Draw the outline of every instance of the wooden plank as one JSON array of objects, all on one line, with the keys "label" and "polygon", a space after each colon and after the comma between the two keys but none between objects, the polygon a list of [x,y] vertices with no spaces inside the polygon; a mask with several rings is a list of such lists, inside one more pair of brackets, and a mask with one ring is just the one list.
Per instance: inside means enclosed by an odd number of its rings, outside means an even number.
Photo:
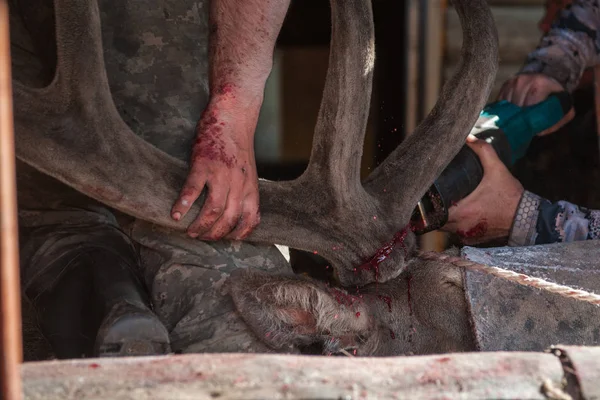
[{"label": "wooden plank", "polygon": [[1,398],[5,400],[16,400],[21,399],[21,378],[19,372],[19,365],[22,361],[21,316],[18,243],[16,177],[12,98],[11,65],[9,22],[9,13],[7,0],[0,0],[0,355],[0,370]]},{"label": "wooden plank", "polygon": [[[445,19],[447,4],[446,0],[422,0],[427,2],[426,14],[424,19],[426,23],[425,37],[423,41],[425,46],[425,50],[424,65],[419,67],[424,79],[424,86],[421,91],[422,97],[422,109],[419,119],[427,115],[434,106],[438,99],[441,87],[443,74],[443,64],[445,28]],[[443,251],[447,245],[447,234],[440,231],[434,231],[419,237],[419,247],[424,251]]]},{"label": "wooden plank", "polygon": [[583,399],[596,400],[600,399],[600,349],[578,346],[564,346],[560,345],[556,346],[568,360],[572,366],[577,379],[576,383]]},{"label": "wooden plank", "polygon": [[[490,7],[494,17],[498,32],[500,63],[523,63],[527,54],[536,48],[542,35],[538,25],[544,14],[544,7]],[[447,15],[447,32],[446,59],[449,64],[458,62],[462,43],[462,33],[457,13],[453,8],[449,8]]]},{"label": "wooden plank", "polygon": [[[489,102],[495,100],[504,82],[516,74],[520,69],[522,65],[520,64],[501,64],[498,69],[494,85],[490,93]],[[452,73],[456,70],[457,66],[456,64],[453,64],[445,66],[444,71],[444,80],[449,79],[452,75]]]},{"label": "wooden plank", "polygon": [[559,386],[563,373],[560,362],[554,355],[543,353],[500,352],[496,353],[469,353],[426,356],[378,358],[235,354],[203,354],[155,357],[89,360],[55,361],[25,364],[23,368],[24,390],[26,400],[79,400],[102,399],[120,400],[207,399],[375,399],[434,398],[457,399],[510,398],[545,399],[540,389],[546,379]]},{"label": "wooden plank", "polygon": [[488,0],[488,4],[491,6],[512,6],[516,7],[529,6],[533,6],[544,7],[547,0]]}]

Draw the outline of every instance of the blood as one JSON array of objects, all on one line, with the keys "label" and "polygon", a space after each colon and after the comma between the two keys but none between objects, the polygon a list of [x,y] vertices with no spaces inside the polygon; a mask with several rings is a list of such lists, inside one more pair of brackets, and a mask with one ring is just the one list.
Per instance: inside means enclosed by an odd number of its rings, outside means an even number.
[{"label": "blood", "polygon": [[392,332],[394,331],[390,329],[390,333],[391,339],[395,340],[396,337],[394,332]]},{"label": "blood", "polygon": [[475,238],[483,236],[487,231],[488,227],[487,221],[482,221],[478,223],[478,224],[466,231],[457,230],[457,235],[463,238]]},{"label": "blood", "polygon": [[407,298],[409,310],[410,324],[409,329],[408,342],[412,344],[413,338],[413,334],[415,330],[412,315],[413,317],[413,312],[411,294],[411,287],[412,275],[408,275],[407,280]]},{"label": "blood", "polygon": [[[217,88],[216,93],[220,95],[231,95],[234,91],[234,85],[230,83],[226,83],[221,85]],[[235,96],[231,96],[234,98],[235,98]]]},{"label": "blood", "polygon": [[342,305],[351,306],[355,303],[360,301],[360,297],[355,296],[347,294],[344,293],[337,289],[333,288],[331,291],[333,294],[337,302]]},{"label": "blood", "polygon": [[357,318],[360,317],[361,313],[360,315],[360,312],[356,312],[356,314],[355,314]]},{"label": "blood", "polygon": [[406,258],[407,254],[407,249],[404,242],[407,236],[409,230],[409,226],[405,226],[402,230],[395,234],[393,239],[389,242],[385,243],[381,248],[377,250],[374,256],[368,261],[354,269],[355,273],[361,270],[369,271],[373,271],[375,279],[375,281],[378,281],[379,275],[379,267],[382,262],[386,260],[398,244],[403,248]]},{"label": "blood", "polygon": [[225,149],[225,145],[222,137],[222,126],[219,126],[218,114],[214,111],[204,112],[197,126],[197,138],[194,146],[193,153],[192,162],[195,162],[199,159],[205,159],[220,162],[229,168],[233,167],[236,161],[236,157],[227,153]]},{"label": "blood", "polygon": [[100,365],[96,363],[93,363],[89,365],[89,368],[94,369],[96,369],[100,367]]},{"label": "blood", "polygon": [[381,300],[387,304],[389,312],[392,312],[392,298],[389,296],[378,295],[377,297]]}]

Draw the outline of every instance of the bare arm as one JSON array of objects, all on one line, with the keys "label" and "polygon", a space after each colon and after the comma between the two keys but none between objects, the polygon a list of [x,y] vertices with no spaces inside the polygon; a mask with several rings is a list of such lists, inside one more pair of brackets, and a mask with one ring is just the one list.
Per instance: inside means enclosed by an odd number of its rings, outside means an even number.
[{"label": "bare arm", "polygon": [[210,5],[210,100],[197,126],[197,139],[192,152],[191,168],[186,182],[172,210],[172,217],[177,220],[187,213],[204,188],[208,189],[207,200],[198,216],[188,229],[188,235],[206,240],[218,240],[222,238],[241,239],[248,235],[260,221],[259,210],[258,180],[254,155],[254,134],[263,97],[265,83],[271,71],[275,44],[291,0],[211,0]]}]

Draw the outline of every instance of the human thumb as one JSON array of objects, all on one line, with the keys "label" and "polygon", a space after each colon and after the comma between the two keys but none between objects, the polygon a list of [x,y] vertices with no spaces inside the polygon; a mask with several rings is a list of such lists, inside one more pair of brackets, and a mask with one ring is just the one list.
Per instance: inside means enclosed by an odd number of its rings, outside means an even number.
[{"label": "human thumb", "polygon": [[498,156],[495,150],[491,144],[487,142],[472,135],[467,136],[467,145],[477,154],[484,169],[484,171],[491,170],[499,167],[499,164],[503,166],[504,165]]}]

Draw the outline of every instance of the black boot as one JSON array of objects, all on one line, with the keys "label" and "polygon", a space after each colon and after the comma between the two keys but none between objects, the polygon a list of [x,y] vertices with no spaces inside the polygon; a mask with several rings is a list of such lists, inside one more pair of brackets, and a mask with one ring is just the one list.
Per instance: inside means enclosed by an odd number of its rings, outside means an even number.
[{"label": "black boot", "polygon": [[94,291],[94,296],[102,302],[98,305],[102,308],[104,317],[96,335],[94,350],[94,355],[101,357],[126,356],[137,356],[166,354],[170,352],[169,334],[165,327],[149,307],[150,302],[144,290],[142,285],[133,273],[132,269],[115,254],[105,251],[97,251],[90,254],[93,258],[95,266],[92,270]]},{"label": "black boot", "polygon": [[133,268],[116,254],[105,250],[99,250],[88,254],[94,259],[94,266],[92,270],[94,291],[94,296],[101,301],[99,305],[103,312],[104,317],[97,333],[94,349],[94,355],[100,357],[135,356],[166,354],[170,352],[169,333],[162,323],[149,307],[150,301],[141,283],[134,274]]},{"label": "black boot", "polygon": [[77,250],[75,255],[63,258],[65,265],[61,268],[64,272],[52,289],[45,291],[33,300],[39,316],[41,328],[54,350],[57,357],[63,358],[159,355],[170,353],[169,333],[150,308],[148,298],[127,259],[118,255],[113,251],[102,248],[89,248],[84,250]]}]

